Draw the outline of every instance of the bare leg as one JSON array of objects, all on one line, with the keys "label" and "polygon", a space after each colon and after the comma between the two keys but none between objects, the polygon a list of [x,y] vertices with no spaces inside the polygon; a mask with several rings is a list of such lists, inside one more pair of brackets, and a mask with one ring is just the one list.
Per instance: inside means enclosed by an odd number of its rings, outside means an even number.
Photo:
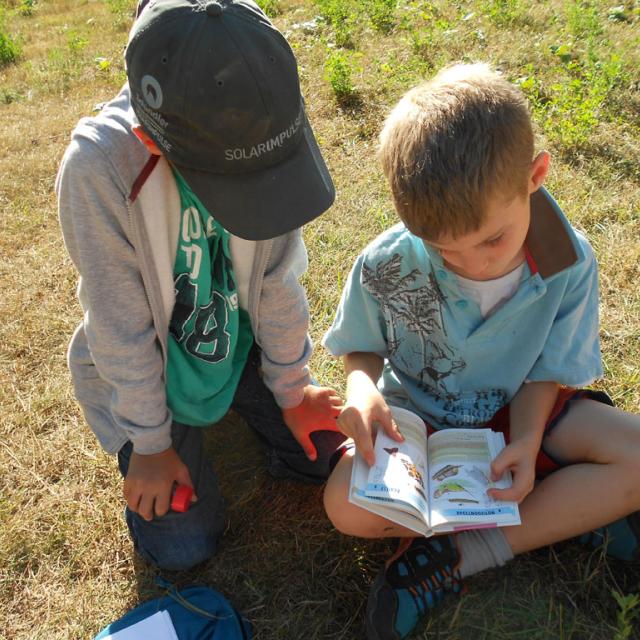
[{"label": "bare leg", "polygon": [[406,537],[415,537],[419,535],[415,532],[359,507],[349,502],[348,498],[353,458],[353,451],[348,451],[337,464],[327,483],[324,494],[324,504],[326,512],[333,525],[341,532],[348,535],[365,538]]},{"label": "bare leg", "polygon": [[[520,526],[501,528],[515,555],[521,553],[567,539],[609,523],[640,509],[640,417],[619,410],[591,400],[582,400],[573,404],[569,412],[544,441],[545,450],[555,459],[563,461],[567,466],[555,472],[538,484],[520,506],[522,522]],[[352,462],[352,455],[345,455],[330,477],[325,492],[325,508],[330,519],[336,528],[345,534],[367,538],[398,537],[415,537],[416,533],[349,503],[348,496]]]},{"label": "bare leg", "polygon": [[555,472],[538,484],[520,505],[522,524],[516,527],[505,527],[503,531],[515,555],[572,537],[609,523],[640,509],[640,417],[626,413],[606,405],[588,399],[573,403],[568,413],[544,441],[545,450],[554,458],[569,465]]},{"label": "bare leg", "polygon": [[[511,557],[509,548],[517,554],[569,538],[612,522],[640,509],[640,418],[589,399],[574,403],[543,444],[549,455],[567,465],[539,483],[520,505],[522,525],[495,530],[462,532],[456,536],[457,545],[452,542],[453,536],[436,539],[417,538],[402,545],[382,569],[372,586],[368,599],[366,615],[368,638],[405,637],[442,595],[443,589],[432,587],[445,575],[450,581],[443,586],[459,593],[461,575],[471,575],[485,568],[502,564]],[[353,457],[344,456],[331,476],[325,491],[325,509],[336,528],[347,534],[363,537],[415,536],[415,534],[347,502]],[[488,540],[488,533],[498,536],[498,540]]]}]

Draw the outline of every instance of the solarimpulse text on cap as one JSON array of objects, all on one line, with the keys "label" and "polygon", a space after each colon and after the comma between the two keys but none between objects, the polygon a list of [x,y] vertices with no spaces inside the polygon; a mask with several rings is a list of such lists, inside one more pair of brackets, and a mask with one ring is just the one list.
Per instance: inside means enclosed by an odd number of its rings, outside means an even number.
[{"label": "solarimpulse text on cap", "polygon": [[285,130],[266,141],[258,144],[249,148],[230,148],[225,150],[225,159],[230,161],[243,160],[260,157],[262,155],[271,151],[277,147],[281,147],[284,141],[294,136],[299,129],[302,122],[302,112],[301,110],[295,121]]}]

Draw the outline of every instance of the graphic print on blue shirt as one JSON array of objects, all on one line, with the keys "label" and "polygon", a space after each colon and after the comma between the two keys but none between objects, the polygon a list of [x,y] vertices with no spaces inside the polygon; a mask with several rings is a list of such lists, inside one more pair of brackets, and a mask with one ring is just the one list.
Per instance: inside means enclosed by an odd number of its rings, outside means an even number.
[{"label": "graphic print on blue shirt", "polygon": [[380,234],[359,254],[347,279],[334,321],[321,342],[334,357],[357,352],[374,353],[385,361],[378,387],[389,404],[412,410],[436,428],[484,425],[497,410],[509,403],[525,382],[552,381],[564,386],[585,387],[603,374],[599,344],[597,263],[587,239],[573,228],[549,193],[542,191],[539,200],[532,203],[532,219],[528,242],[535,269],[526,263],[516,291],[494,313],[484,316],[479,305],[460,288],[456,277],[438,254],[400,223]]},{"label": "graphic print on blue shirt", "polygon": [[[403,370],[416,380],[418,387],[431,395],[435,403],[441,410],[440,422],[447,426],[478,426],[487,422],[507,401],[506,392],[500,388],[466,392],[459,390],[455,384],[451,385],[449,379],[456,373],[465,369],[467,364],[448,342],[443,309],[448,297],[441,291],[434,273],[430,271],[426,276],[417,268],[413,268],[407,275],[402,275],[402,255],[395,253],[387,261],[378,261],[372,269],[365,261],[362,266],[362,285],[377,302],[387,328],[388,359],[395,369]],[[425,284],[413,286],[416,282]]]}]

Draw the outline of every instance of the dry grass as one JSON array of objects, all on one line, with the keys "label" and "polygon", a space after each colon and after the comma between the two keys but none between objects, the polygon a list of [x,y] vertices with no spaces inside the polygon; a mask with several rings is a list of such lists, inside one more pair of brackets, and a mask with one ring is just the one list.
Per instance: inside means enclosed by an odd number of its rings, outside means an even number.
[{"label": "dry grass", "polygon": [[[19,40],[23,57],[0,70],[0,405],[2,412],[0,427],[0,639],[85,639],[139,602],[160,593],[153,583],[154,572],[135,560],[122,518],[121,484],[113,460],[99,450],[73,399],[64,357],[66,344],[81,314],[75,299],[75,277],[59,234],[53,190],[56,169],[74,123],[116,92],[123,79],[121,56],[131,3],[99,0],[35,2],[32,15],[20,15],[20,0],[0,0],[5,16],[4,31]],[[602,342],[607,377],[601,382],[626,410],[640,412],[640,299],[637,283],[640,279],[639,52],[637,1],[624,4],[628,22],[611,20],[603,3],[582,2],[579,13],[572,12],[573,2],[557,0],[536,3],[490,0],[470,2],[399,2],[394,30],[387,34],[373,31],[359,2],[344,2],[360,16],[352,25],[353,96],[339,104],[324,73],[324,62],[334,50],[335,30],[325,21],[308,31],[299,26],[321,12],[311,0],[269,2],[280,11],[274,20],[286,32],[298,56],[311,117],[339,191],[335,207],[305,230],[312,264],[305,280],[310,296],[316,343],[331,321],[344,279],[359,248],[395,220],[374,156],[376,135],[386,110],[408,86],[444,62],[465,57],[493,61],[514,79],[533,75],[545,101],[536,112],[541,142],[555,155],[549,186],[575,223],[589,234],[601,264]],[[322,513],[319,489],[270,480],[263,471],[261,451],[245,427],[232,415],[211,431],[210,448],[229,506],[229,527],[219,556],[188,579],[205,581],[227,594],[253,620],[257,639],[362,639],[362,613],[369,583],[389,545],[348,540],[332,532]],[[569,543],[517,559],[508,568],[471,579],[468,597],[448,604],[422,629],[422,637],[447,639],[486,638],[614,638],[618,627],[612,591],[640,592],[639,567],[621,567]],[[589,54],[603,64],[619,54],[623,71],[595,114],[599,123],[577,142],[567,143],[572,131],[553,129],[543,110],[545,103],[558,107],[561,122],[570,123],[576,107],[552,88],[565,81],[569,72],[552,48],[562,45],[582,64]],[[313,360],[317,377],[341,387],[340,368],[319,349]],[[99,71],[95,58],[106,58],[111,64],[106,71]]]}]

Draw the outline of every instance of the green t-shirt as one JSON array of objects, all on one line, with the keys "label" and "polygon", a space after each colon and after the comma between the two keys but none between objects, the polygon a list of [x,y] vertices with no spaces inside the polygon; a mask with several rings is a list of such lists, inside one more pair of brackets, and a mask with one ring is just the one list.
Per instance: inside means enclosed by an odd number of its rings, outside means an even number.
[{"label": "green t-shirt", "polygon": [[248,313],[238,307],[238,297],[229,248],[229,234],[208,212],[178,173],[174,171],[181,202],[180,230],[174,272],[175,304],[169,328],[167,378],[167,401],[176,421],[193,426],[205,426],[217,421],[228,411],[253,342],[253,337]]}]

